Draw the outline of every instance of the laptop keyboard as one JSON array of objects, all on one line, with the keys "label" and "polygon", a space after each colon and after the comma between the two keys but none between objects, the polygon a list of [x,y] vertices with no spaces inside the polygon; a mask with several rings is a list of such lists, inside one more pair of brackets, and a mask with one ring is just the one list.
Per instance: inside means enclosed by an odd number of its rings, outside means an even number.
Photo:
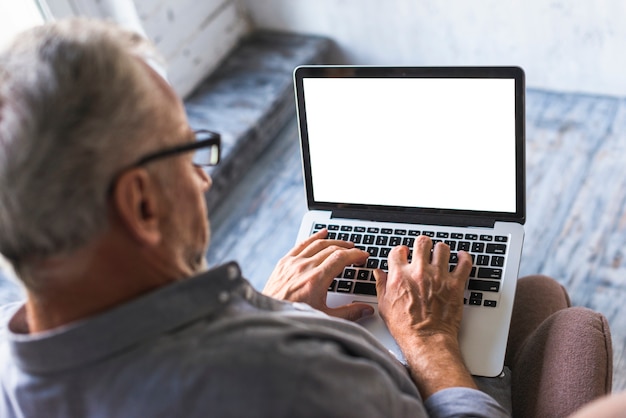
[{"label": "laptop keyboard", "polygon": [[349,266],[344,269],[328,288],[329,292],[348,293],[366,295],[376,295],[375,279],[372,271],[377,268],[388,271],[387,257],[392,248],[399,245],[405,245],[412,249],[416,236],[423,235],[430,237],[434,243],[443,242],[451,248],[450,271],[455,267],[458,259],[458,251],[466,251],[472,256],[473,265],[466,289],[464,303],[473,306],[496,307],[499,300],[499,293],[507,249],[508,237],[501,235],[458,232],[437,230],[399,229],[367,226],[343,225],[339,223],[326,224],[316,223],[313,228],[312,234],[326,227],[329,231],[328,239],[337,239],[353,242],[357,248],[367,251],[370,255],[364,266]]}]

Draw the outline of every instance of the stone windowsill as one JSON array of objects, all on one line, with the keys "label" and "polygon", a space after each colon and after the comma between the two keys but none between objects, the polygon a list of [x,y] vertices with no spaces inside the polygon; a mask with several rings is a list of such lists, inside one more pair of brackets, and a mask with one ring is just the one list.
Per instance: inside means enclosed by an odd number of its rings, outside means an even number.
[{"label": "stone windowsill", "polygon": [[222,136],[222,161],[210,171],[214,185],[207,195],[209,210],[215,208],[232,187],[246,172],[249,167],[291,118],[295,117],[295,105],[292,72],[298,65],[323,63],[330,47],[330,40],[321,37],[271,32],[257,32],[244,39],[222,63],[184,102],[192,127],[218,131]]}]

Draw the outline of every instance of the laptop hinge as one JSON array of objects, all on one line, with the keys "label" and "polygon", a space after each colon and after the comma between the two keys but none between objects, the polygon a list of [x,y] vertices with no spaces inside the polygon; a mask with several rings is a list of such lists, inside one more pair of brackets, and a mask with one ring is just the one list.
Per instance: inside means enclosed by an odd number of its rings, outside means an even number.
[{"label": "laptop hinge", "polygon": [[451,226],[468,227],[494,227],[496,219],[479,218],[479,217],[442,214],[433,215],[431,214],[411,214],[394,212],[378,211],[368,211],[339,209],[341,210],[332,210],[331,218],[336,219],[357,219],[369,221],[402,223]]}]

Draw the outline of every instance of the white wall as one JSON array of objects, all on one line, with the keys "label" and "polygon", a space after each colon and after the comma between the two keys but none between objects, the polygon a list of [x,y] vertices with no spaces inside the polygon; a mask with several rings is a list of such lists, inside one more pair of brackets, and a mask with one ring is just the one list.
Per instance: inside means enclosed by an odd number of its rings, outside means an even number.
[{"label": "white wall", "polygon": [[147,34],[155,43],[167,60],[169,80],[180,95],[185,96],[189,93],[210,73],[216,68],[222,60],[249,30],[247,19],[238,6],[235,0],[135,0],[139,18]]},{"label": "white wall", "polygon": [[104,18],[110,18],[131,29],[147,35],[156,45],[167,61],[167,74],[170,82],[179,95],[186,96],[209,74],[218,66],[221,61],[250,29],[247,19],[236,0],[38,0],[49,18],[62,18],[67,16],[82,15]]},{"label": "white wall", "polygon": [[325,35],[336,41],[345,63],[362,64],[397,65],[521,65],[527,72],[527,86],[550,89],[626,96],[626,1],[621,0],[325,0],[239,0],[246,8],[253,22],[257,27]]}]

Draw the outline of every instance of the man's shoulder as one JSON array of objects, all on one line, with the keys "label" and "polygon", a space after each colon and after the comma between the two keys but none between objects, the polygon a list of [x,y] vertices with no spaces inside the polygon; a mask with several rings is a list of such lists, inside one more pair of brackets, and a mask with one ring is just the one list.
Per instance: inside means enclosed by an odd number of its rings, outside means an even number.
[{"label": "man's shoulder", "polygon": [[[271,416],[300,415],[306,411],[313,415],[356,416],[356,412],[370,411],[371,416],[386,416],[389,411],[418,411],[422,411],[419,395],[402,366],[389,354],[370,344],[358,330],[358,326],[304,310],[273,312],[246,307],[239,312],[216,320],[201,321],[180,332],[163,337],[170,340],[148,348],[127,368],[122,368],[115,378],[125,382],[124,374],[151,376],[142,386],[155,384],[161,390],[167,388],[194,398],[193,402],[202,402],[212,406],[212,410],[226,416]],[[343,395],[348,388],[351,393],[347,400]],[[405,416],[401,413],[393,416]]]}]

